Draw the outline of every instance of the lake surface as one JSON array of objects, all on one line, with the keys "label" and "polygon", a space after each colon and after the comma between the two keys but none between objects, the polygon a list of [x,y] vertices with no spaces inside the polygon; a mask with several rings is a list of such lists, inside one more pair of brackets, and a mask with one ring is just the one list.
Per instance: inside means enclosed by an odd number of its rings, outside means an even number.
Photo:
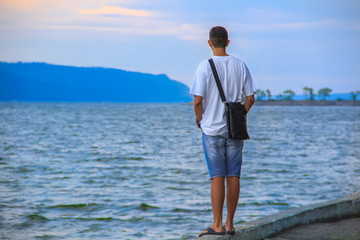
[{"label": "lake surface", "polygon": [[[201,145],[201,133],[194,123],[193,107],[189,105],[169,104],[73,103],[0,103],[0,239],[7,239],[192,239],[212,222],[209,179]],[[255,106],[247,116],[251,140],[245,142],[239,204],[235,218],[237,223],[254,219],[291,208],[338,198],[360,190],[360,107],[299,107]]]}]

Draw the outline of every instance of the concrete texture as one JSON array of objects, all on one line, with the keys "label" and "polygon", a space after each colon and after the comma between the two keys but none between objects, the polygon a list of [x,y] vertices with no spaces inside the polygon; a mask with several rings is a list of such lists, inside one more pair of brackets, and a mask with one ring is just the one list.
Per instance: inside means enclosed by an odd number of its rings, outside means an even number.
[{"label": "concrete texture", "polygon": [[[235,226],[236,234],[233,236],[228,235],[222,236],[204,236],[198,239],[204,240],[208,239],[215,240],[234,239],[249,240],[255,240],[266,239],[279,233],[284,230],[289,229],[293,227],[311,223],[324,223],[332,221],[337,221],[343,219],[348,219],[354,217],[360,217],[360,192],[356,193],[343,198],[297,208],[283,211],[277,214],[264,217],[256,220],[243,223]],[[318,238],[319,239],[329,239],[324,236],[324,238]],[[303,237],[298,239],[304,239]],[[316,240],[317,238],[311,238]]]},{"label": "concrete texture", "polygon": [[289,229],[283,231],[267,239],[270,240],[318,240],[322,239],[331,240],[360,240],[360,218],[351,218],[349,219],[345,219],[334,222],[324,223],[314,223],[303,225]]}]

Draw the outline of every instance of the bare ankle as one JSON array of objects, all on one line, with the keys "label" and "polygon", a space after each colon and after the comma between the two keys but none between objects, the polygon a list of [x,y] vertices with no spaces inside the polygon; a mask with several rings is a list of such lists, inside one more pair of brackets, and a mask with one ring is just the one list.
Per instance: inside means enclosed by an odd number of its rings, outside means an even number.
[{"label": "bare ankle", "polygon": [[226,230],[227,229],[231,229],[233,226],[233,221],[229,220],[228,219],[225,223]]},{"label": "bare ankle", "polygon": [[221,232],[222,230],[222,223],[215,223],[210,227],[213,229],[217,232]]}]

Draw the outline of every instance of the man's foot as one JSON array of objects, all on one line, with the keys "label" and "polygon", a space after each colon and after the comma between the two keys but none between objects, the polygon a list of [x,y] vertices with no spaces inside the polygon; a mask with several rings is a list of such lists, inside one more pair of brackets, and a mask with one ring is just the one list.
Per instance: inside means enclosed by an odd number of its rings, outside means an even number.
[{"label": "man's foot", "polygon": [[208,228],[203,231],[203,232],[199,234],[199,237],[201,237],[205,235],[225,235],[225,231],[217,232],[213,229],[213,228],[209,227]]},{"label": "man's foot", "polygon": [[233,229],[228,231],[228,229],[227,231],[224,224],[223,229],[223,230],[225,233],[226,234],[234,235],[235,234],[235,230],[233,226],[232,228]]}]

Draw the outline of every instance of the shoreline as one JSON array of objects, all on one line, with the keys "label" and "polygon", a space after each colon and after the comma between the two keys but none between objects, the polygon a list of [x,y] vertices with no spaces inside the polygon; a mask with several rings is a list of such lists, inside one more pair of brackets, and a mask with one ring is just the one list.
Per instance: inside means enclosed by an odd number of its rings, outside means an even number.
[{"label": "shoreline", "polygon": [[346,101],[326,100],[307,101],[297,100],[256,100],[254,105],[263,106],[360,106],[360,101]]},{"label": "shoreline", "polygon": [[[254,105],[261,106],[360,106],[360,101],[347,101],[325,100],[306,101],[300,100],[256,100]],[[79,104],[87,103],[91,104],[96,103],[128,104],[174,104],[189,105],[193,105],[193,102],[125,102],[103,101],[30,101],[8,100],[0,100],[0,103],[71,103],[81,103]]]},{"label": "shoreline", "polygon": [[[294,100],[256,100],[254,105],[259,106],[357,106],[355,107],[360,106],[360,101],[346,101],[326,100],[316,100],[312,101]],[[189,103],[185,103],[185,105],[193,105],[193,102],[187,102]]]}]

